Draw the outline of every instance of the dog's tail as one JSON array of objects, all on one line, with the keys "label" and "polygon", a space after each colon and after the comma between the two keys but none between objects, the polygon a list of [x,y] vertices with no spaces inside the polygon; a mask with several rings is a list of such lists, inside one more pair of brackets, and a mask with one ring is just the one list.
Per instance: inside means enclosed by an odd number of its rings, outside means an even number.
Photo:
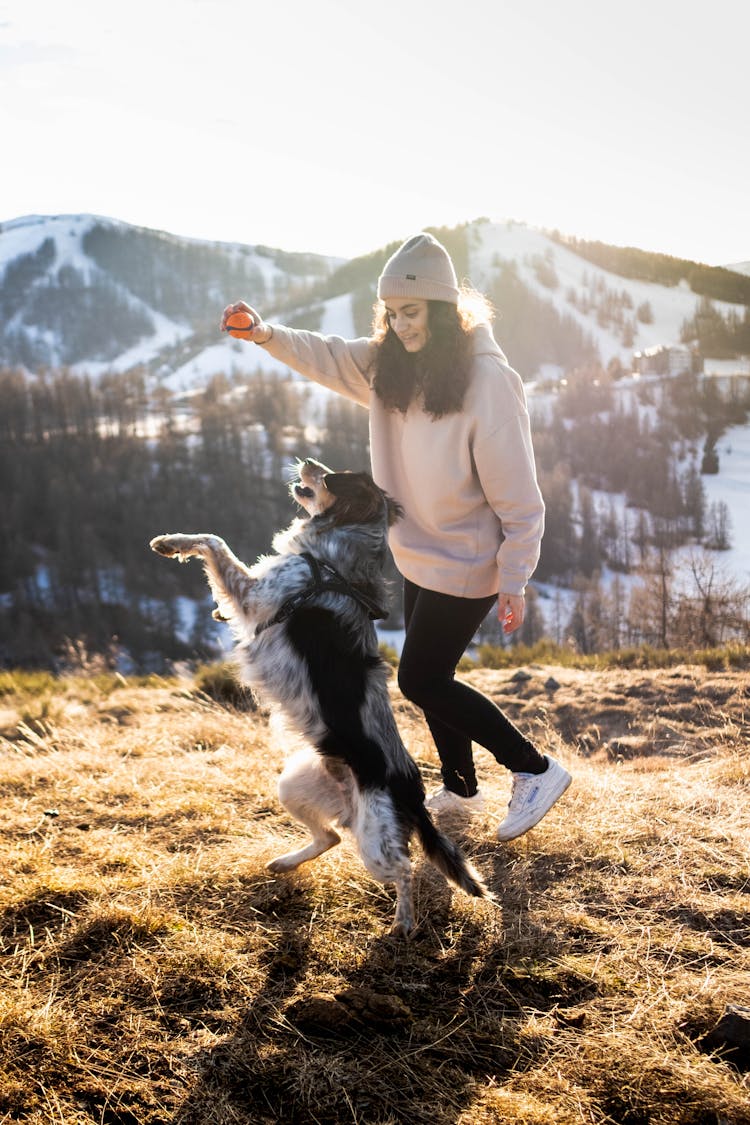
[{"label": "dog's tail", "polygon": [[437,828],[426,808],[422,804],[418,810],[414,810],[414,825],[423,848],[429,860],[451,881],[471,896],[491,898],[491,894],[477,871],[469,861],[459,846]]}]

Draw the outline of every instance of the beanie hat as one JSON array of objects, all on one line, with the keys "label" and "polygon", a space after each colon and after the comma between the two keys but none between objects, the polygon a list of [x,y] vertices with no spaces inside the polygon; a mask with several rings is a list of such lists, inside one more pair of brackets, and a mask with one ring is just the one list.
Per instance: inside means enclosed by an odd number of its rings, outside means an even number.
[{"label": "beanie hat", "polygon": [[456,274],[448,252],[433,236],[427,233],[421,233],[408,239],[388,260],[379,279],[377,294],[381,300],[396,297],[446,301],[457,305],[459,293]]}]

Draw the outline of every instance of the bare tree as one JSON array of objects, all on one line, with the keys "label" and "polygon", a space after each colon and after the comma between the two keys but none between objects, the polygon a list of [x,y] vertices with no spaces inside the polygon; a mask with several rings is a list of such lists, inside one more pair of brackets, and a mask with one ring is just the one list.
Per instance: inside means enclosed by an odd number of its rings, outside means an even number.
[{"label": "bare tree", "polygon": [[640,582],[632,588],[628,605],[627,622],[628,642],[634,644],[649,644],[664,648],[670,647],[670,611],[672,595],[672,572],[671,553],[663,544],[647,555],[639,571]]},{"label": "bare tree", "polygon": [[685,584],[676,598],[673,613],[673,632],[675,643],[687,647],[717,647],[732,641],[746,643],[750,634],[750,590],[725,574],[721,566],[710,552],[697,549],[691,552],[680,575]]}]

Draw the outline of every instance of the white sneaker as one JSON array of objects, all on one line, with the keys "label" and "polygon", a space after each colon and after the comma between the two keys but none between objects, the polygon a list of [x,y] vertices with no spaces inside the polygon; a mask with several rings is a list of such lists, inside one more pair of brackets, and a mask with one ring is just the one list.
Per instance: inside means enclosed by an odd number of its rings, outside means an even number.
[{"label": "white sneaker", "polygon": [[539,775],[513,774],[513,785],[507,816],[497,829],[497,838],[502,841],[511,840],[523,834],[539,822],[566,790],[572,781],[572,777],[559,762],[545,754],[548,765],[547,771]]},{"label": "white sneaker", "polygon": [[484,797],[479,790],[472,797],[464,797],[449,790],[445,786],[441,787],[429,795],[425,800],[425,807],[432,812],[458,811],[464,814],[475,814],[483,812],[485,807]]}]

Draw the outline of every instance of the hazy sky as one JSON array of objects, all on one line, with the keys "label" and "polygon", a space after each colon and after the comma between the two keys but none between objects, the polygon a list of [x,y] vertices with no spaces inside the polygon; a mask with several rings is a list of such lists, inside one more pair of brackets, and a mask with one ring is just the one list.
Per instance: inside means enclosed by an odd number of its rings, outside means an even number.
[{"label": "hazy sky", "polygon": [[468,0],[446,7],[435,0],[271,0],[130,0],[124,5],[71,0],[0,0],[0,221],[31,213],[91,212],[184,235],[354,256],[422,228],[490,216],[719,264],[750,260],[750,139],[748,135],[750,7],[745,0],[629,0],[618,5],[604,0]]}]

